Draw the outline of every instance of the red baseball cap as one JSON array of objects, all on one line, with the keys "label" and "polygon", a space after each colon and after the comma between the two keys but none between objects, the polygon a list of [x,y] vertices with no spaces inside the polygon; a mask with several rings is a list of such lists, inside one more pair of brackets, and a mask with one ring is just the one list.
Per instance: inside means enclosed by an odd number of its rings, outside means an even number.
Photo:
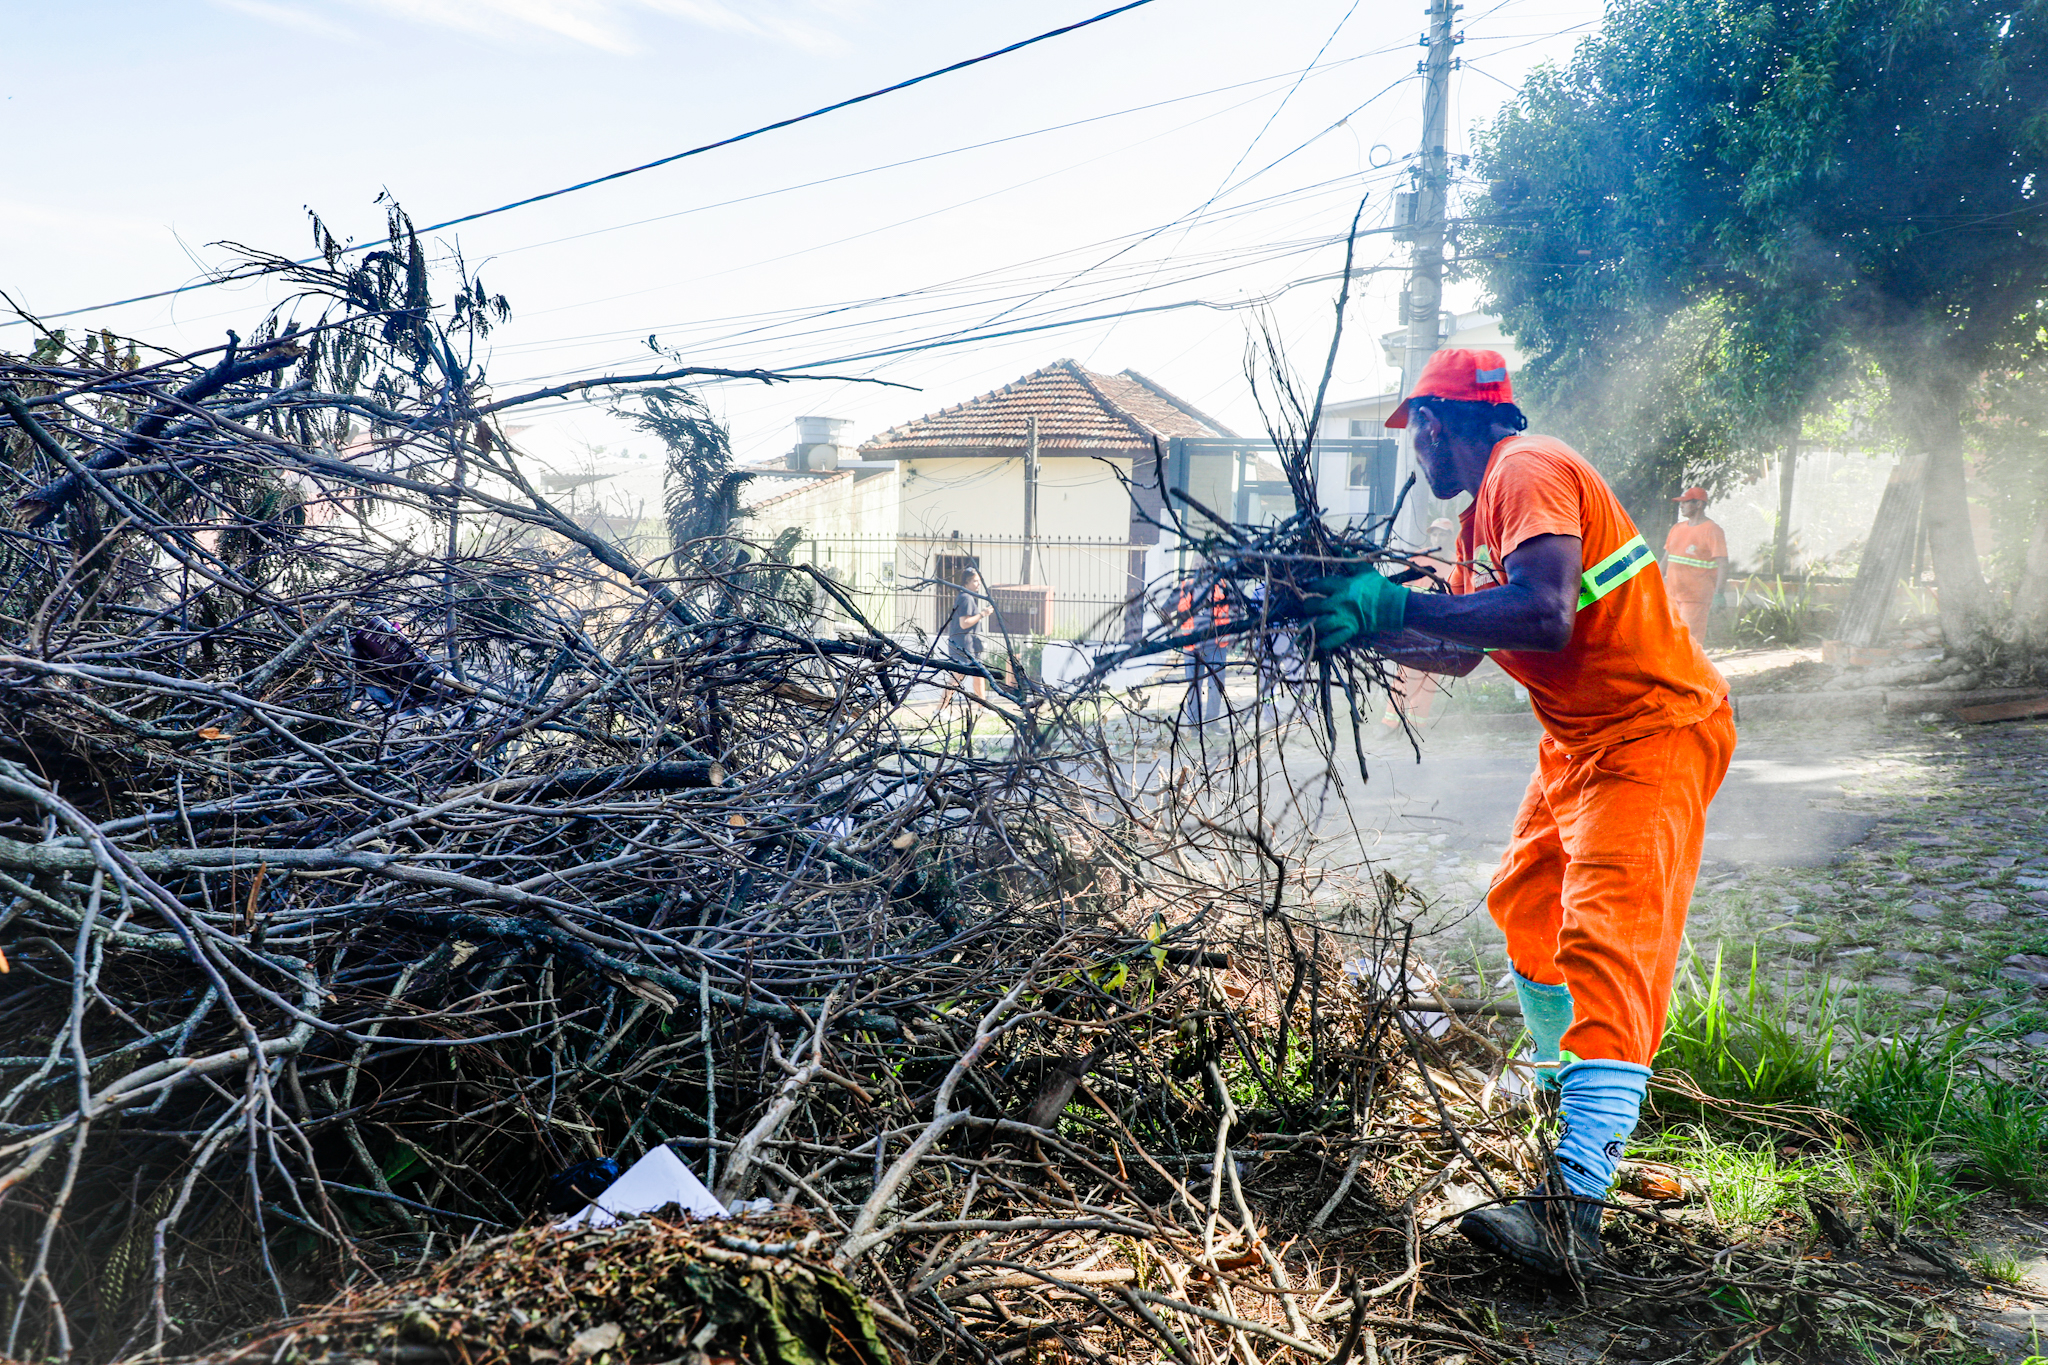
[{"label": "red baseball cap", "polygon": [[1412,402],[1418,397],[1434,397],[1457,401],[1473,401],[1499,404],[1514,402],[1505,358],[1498,351],[1451,348],[1437,351],[1431,355],[1414,389],[1384,421],[1385,428],[1400,429],[1408,425]]},{"label": "red baseball cap", "polygon": [[1704,502],[1709,500],[1706,490],[1698,485],[1688,488],[1673,500],[1677,502],[1694,501],[1700,501]]}]

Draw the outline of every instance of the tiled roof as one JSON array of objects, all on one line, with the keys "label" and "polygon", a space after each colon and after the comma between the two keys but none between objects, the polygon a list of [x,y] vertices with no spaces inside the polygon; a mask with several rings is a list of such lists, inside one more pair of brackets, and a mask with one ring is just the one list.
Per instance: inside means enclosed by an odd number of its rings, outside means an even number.
[{"label": "tiled roof", "polygon": [[890,456],[925,451],[1020,450],[1025,443],[1028,417],[1038,417],[1040,452],[1149,452],[1154,438],[1231,436],[1229,430],[1132,370],[1116,375],[1096,374],[1072,360],[1061,360],[993,392],[887,430],[860,446],[863,456]]},{"label": "tiled roof", "polygon": [[833,472],[809,475],[790,481],[793,486],[777,488],[782,479],[766,480],[755,478],[742,485],[742,503],[749,512],[759,512],[780,503],[813,491],[823,486],[854,478],[854,470],[841,470]]}]

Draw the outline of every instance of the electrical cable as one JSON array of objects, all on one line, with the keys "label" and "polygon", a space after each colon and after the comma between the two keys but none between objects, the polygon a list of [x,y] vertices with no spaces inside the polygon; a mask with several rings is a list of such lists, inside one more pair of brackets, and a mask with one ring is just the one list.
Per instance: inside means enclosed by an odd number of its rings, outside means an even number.
[{"label": "electrical cable", "polygon": [[[876,297],[775,312],[699,320],[690,324],[659,324],[527,343],[504,353],[513,353],[569,343],[631,338],[635,340],[651,334],[672,334],[679,326],[687,331],[713,325],[741,325],[739,330],[729,330],[707,340],[709,344],[731,343],[765,328],[818,322],[841,314],[885,306],[894,302],[938,297],[1013,283],[994,271],[986,271],[954,281]],[[1228,255],[1263,252],[1285,255],[1301,248],[1301,243],[1269,237],[1248,247],[1229,248]],[[920,310],[919,316],[951,308],[981,306],[972,299]],[[1045,293],[1042,285],[1028,278],[1013,282],[1028,286],[1030,293]],[[1345,187],[1354,177],[1347,176],[1314,188]],[[1267,203],[1269,207],[1300,192],[1292,191]],[[1320,235],[1307,245],[1318,247],[1327,239]],[[1131,268],[1137,271],[1148,267],[1142,263]],[[1058,254],[1071,255],[1074,249]]]},{"label": "electrical cable", "polygon": [[[1414,76],[1404,74],[1354,108],[1341,119],[1241,180],[1216,192],[1195,208],[1144,234],[1136,240],[1093,265],[1078,271],[1059,285],[1048,288],[1044,293],[1051,293],[1070,284],[1151,239],[1190,219],[1195,218],[1225,195],[1243,187],[1348,122],[1352,117],[1389,92],[1412,80]],[[1015,306],[986,319],[983,325],[995,322],[1015,311]]]},{"label": "electrical cable", "polygon": [[[1023,287],[1027,295],[1045,292],[1040,281],[1014,272],[1153,234],[1157,229],[1145,228],[906,290],[822,304],[566,335],[497,348],[500,355],[528,353],[566,345],[614,340],[639,340],[653,333],[667,335],[722,329],[696,338],[694,345],[730,344],[764,327],[805,325],[846,313],[921,299],[936,299],[991,287]],[[1399,174],[1391,167],[1296,187],[1235,206],[1206,220],[1214,225],[1283,208],[1305,197],[1341,192],[1350,195],[1358,185]],[[1318,249],[1330,239],[1321,233],[1306,241],[1292,241],[1270,229],[1261,229],[1257,242],[1195,257],[1196,264],[1257,251],[1282,256],[1304,249]],[[975,306],[972,298],[907,315],[924,317],[951,307]],[[582,306],[570,303],[544,311],[557,312]],[[1129,268],[1136,273],[1150,267],[1139,262]]]},{"label": "electrical cable", "polygon": [[[1128,317],[1198,308],[1227,312],[1265,306],[1295,288],[1342,278],[1342,271],[1292,281],[1257,299],[1226,301],[1194,299],[1067,319],[973,335],[948,335],[900,346],[879,349],[776,367],[787,372],[850,364],[862,361],[974,344],[1100,322],[1114,322]],[[1361,274],[1405,268],[1395,265],[1357,268]],[[594,401],[585,395],[565,397],[565,406]]]},{"label": "electrical cable", "polygon": [[[796,341],[813,344],[832,331],[881,327],[911,330],[903,324],[914,324],[964,307],[987,308],[988,302],[984,296],[879,319],[854,321],[826,328],[815,325],[821,318],[892,301],[888,299],[830,307],[805,314],[771,318],[758,325],[697,338],[691,344],[703,349],[725,346],[751,336],[757,344]],[[1300,241],[1267,241],[1206,254],[1168,284],[1186,285],[1242,268],[1246,257],[1275,261],[1324,249],[1343,238],[1320,235]],[[1145,293],[1154,285],[1140,284],[1099,293],[1085,302],[1064,303],[1049,311],[1055,314],[1093,305],[1098,308],[1115,300]],[[1140,277],[1151,267],[1149,262],[1136,262],[1129,268],[1128,278]],[[801,327],[795,335],[784,337],[761,335],[770,330]],[[1019,321],[1042,321],[1047,315],[1025,313]],[[1042,297],[1046,290],[1030,287],[1026,297]],[[612,368],[617,361],[587,367],[591,371]],[[968,340],[980,327],[959,329]],[[577,369],[552,372],[571,376],[588,371]],[[521,350],[548,349],[545,343]],[[764,364],[774,368],[776,361],[764,358]]]},{"label": "electrical cable", "polygon": [[[790,260],[883,233],[1019,190],[1080,168],[1124,154],[1133,149],[1242,108],[1254,100],[1247,100],[1129,143],[1021,181],[838,238],[690,278],[687,283],[696,284]],[[678,286],[686,281],[672,281],[662,284],[648,285],[618,294],[556,307],[545,312],[554,312],[653,293]]]},{"label": "electrical cable", "polygon": [[[604,184],[816,119],[999,58],[1045,41],[1084,29],[1153,2],[1149,0],[1128,0],[1124,3],[1090,17],[863,94],[632,167],[422,227],[418,232],[431,232],[479,220]],[[87,312],[178,295],[218,285],[235,276],[226,276],[115,301],[43,315],[44,320],[73,316]],[[363,251],[390,243],[389,238],[342,248],[348,252]],[[0,328],[26,324],[27,318],[0,324]],[[294,263],[311,265],[321,257],[310,257]]]},{"label": "electrical cable", "polygon": [[1307,68],[1285,71],[1017,133],[752,194],[494,251],[492,259],[734,206],[853,179],[1094,124],[1293,77],[1326,74],[1353,63],[1384,54],[1385,48],[1336,60],[1318,70]]},{"label": "electrical cable", "polygon": [[[1250,141],[1222,177],[1208,202],[1213,203],[1215,198],[1230,182],[1291,102],[1309,76],[1321,63],[1323,57],[1356,12],[1360,0],[1351,0],[1351,4],[1325,39],[1295,82],[1271,112]],[[1097,339],[1094,349],[1099,349],[1115,331],[1114,326]],[[1193,231],[1194,220],[1192,218],[1182,234],[1182,241]]]}]

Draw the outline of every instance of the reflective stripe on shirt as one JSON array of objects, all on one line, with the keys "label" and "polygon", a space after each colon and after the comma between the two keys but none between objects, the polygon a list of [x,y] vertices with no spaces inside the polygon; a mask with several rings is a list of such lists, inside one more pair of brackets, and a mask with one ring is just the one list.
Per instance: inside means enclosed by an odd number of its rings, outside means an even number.
[{"label": "reflective stripe on shirt", "polygon": [[1609,594],[1647,567],[1655,563],[1654,557],[1641,536],[1637,535],[1599,563],[1584,571],[1577,609],[1582,610]]},{"label": "reflective stripe on shirt", "polygon": [[1710,559],[1701,559],[1670,553],[1667,557],[1667,565],[1705,570],[1714,570],[1717,566],[1715,561]]}]

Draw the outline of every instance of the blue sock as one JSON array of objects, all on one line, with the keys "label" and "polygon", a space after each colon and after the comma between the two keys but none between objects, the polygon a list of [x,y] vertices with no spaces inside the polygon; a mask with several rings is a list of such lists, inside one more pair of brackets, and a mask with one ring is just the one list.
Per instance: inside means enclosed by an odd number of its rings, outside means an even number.
[{"label": "blue sock", "polygon": [[1575,1194],[1592,1199],[1605,1199],[1625,1144],[1635,1128],[1652,1071],[1646,1067],[1616,1060],[1575,1060],[1560,1069],[1558,1081],[1562,1096],[1563,1131],[1556,1146],[1556,1159],[1566,1184]]},{"label": "blue sock", "polygon": [[1573,1000],[1568,986],[1539,983],[1525,977],[1511,967],[1511,973],[1523,1015],[1524,1023],[1533,1040],[1533,1057],[1536,1067],[1536,1082],[1540,1088],[1556,1089],[1556,1072],[1561,1060],[1561,1039],[1573,1022]]}]

